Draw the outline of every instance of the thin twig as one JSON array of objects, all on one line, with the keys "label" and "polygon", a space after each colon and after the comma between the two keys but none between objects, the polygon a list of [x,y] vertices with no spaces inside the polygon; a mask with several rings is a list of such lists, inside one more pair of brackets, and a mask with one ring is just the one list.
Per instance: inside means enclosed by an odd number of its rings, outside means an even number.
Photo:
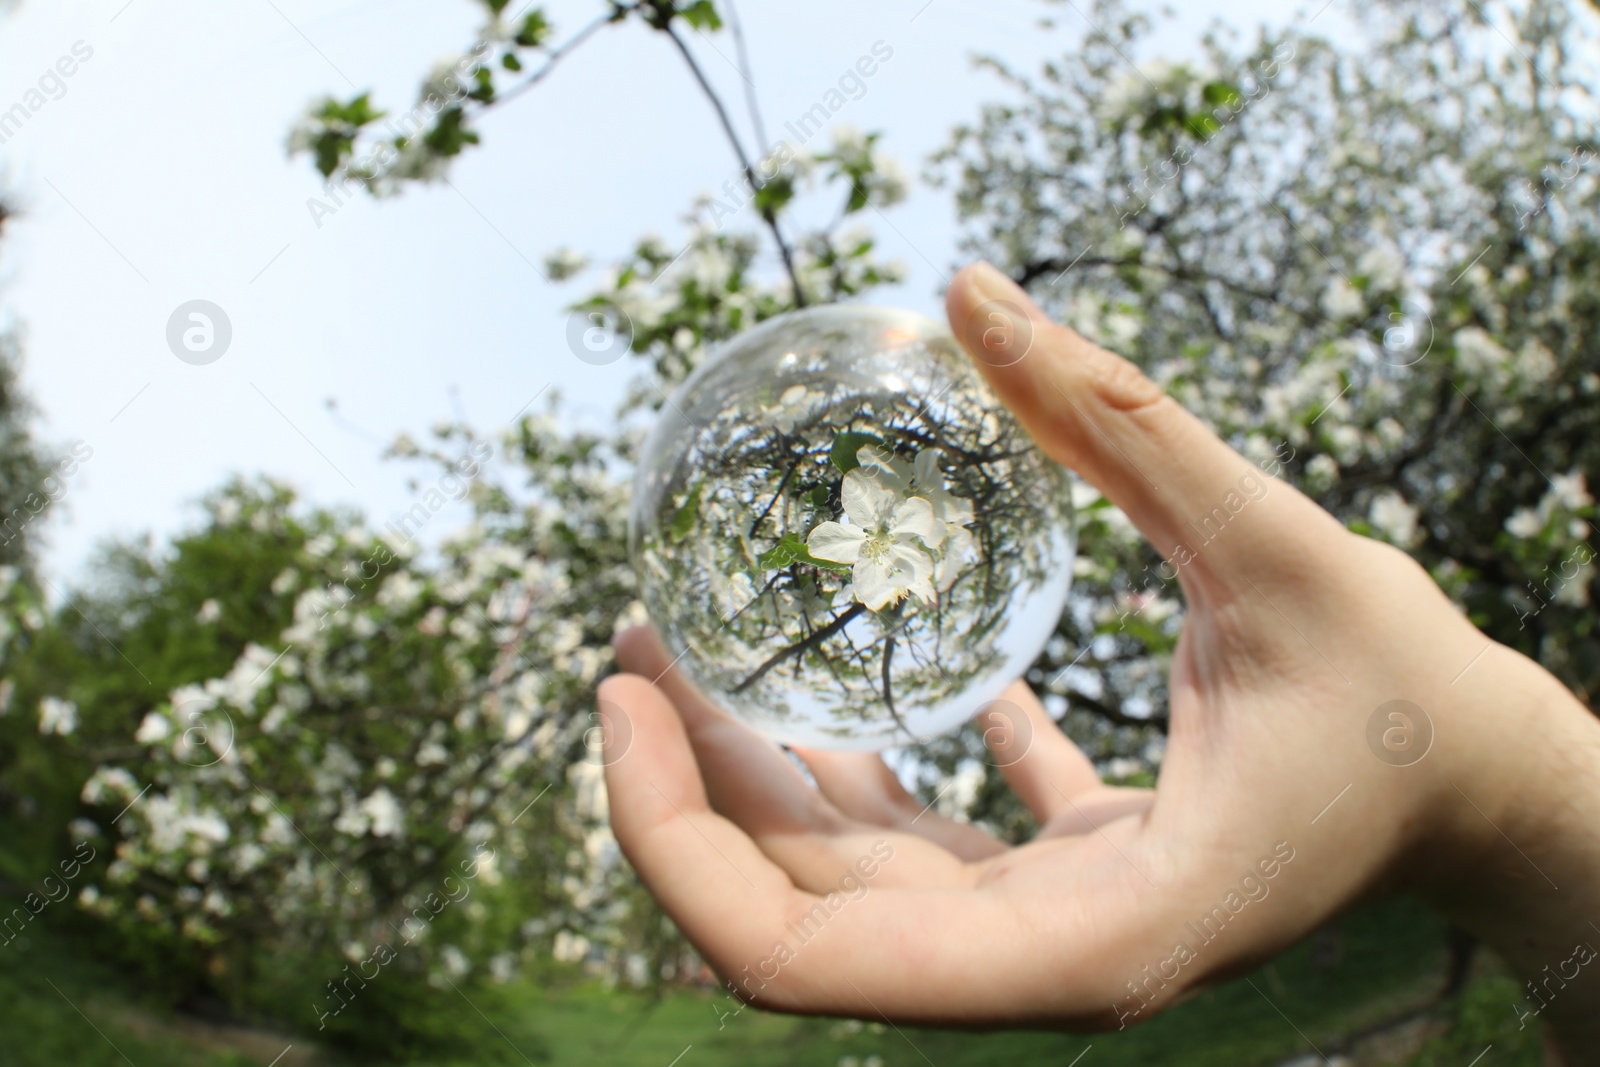
[{"label": "thin twig", "polygon": [[828,624],[801,640],[779,651],[763,663],[729,692],[740,693],[752,686],[769,672],[787,660],[804,652],[826,640],[844,628],[851,621],[866,610],[865,604],[857,603],[852,605]]},{"label": "thin twig", "polygon": [[891,717],[899,728],[911,739],[916,740],[898,713],[893,700],[891,680],[891,662],[895,644],[895,637],[891,635],[885,641],[882,663],[882,679],[883,695],[886,707]]},{"label": "thin twig", "polygon": [[[761,186],[754,169],[720,98],[710,84],[686,44],[669,22],[663,21],[659,27],[674,43],[712,106],[745,174],[753,195],[759,193]],[[806,307],[806,302],[790,248],[782,234],[775,214],[770,207],[758,207],[759,213],[773,235],[793,290],[795,307]]]},{"label": "thin twig", "polygon": [[748,535],[753,538],[760,526],[782,495],[801,462],[806,458],[804,452],[794,459],[781,480],[772,498],[752,523]]},{"label": "thin twig", "polygon": [[741,75],[745,84],[745,95],[757,142],[757,151],[763,151],[770,146],[765,131],[751,71],[752,70],[741,24],[733,0],[726,0],[730,28],[735,42]]},{"label": "thin twig", "polygon": [[[607,14],[593,20],[562,45],[547,53],[548,58],[543,66],[517,85],[481,104],[479,112],[519,96],[544,79],[561,60],[604,26],[618,20],[614,14]],[[632,8],[619,8],[626,11]]]}]

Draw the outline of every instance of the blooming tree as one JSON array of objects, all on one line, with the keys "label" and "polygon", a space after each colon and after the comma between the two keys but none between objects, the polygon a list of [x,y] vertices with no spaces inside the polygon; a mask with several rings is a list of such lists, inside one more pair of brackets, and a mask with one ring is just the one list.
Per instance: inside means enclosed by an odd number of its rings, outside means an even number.
[{"label": "blooming tree", "polygon": [[[188,648],[228,635],[161,670],[164,695],[147,695],[85,627],[60,625],[116,679],[50,688],[41,672],[17,673],[38,744],[82,746],[84,810],[115,857],[78,898],[109,922],[152,928],[193,954],[198,982],[247,994],[254,982],[316,1005],[316,1023],[339,1028],[411,983],[509,974],[544,957],[606,959],[640,981],[684,973],[694,960],[621,868],[606,830],[589,703],[617,621],[642,618],[624,539],[627,493],[645,420],[713,345],[787,309],[852,299],[899,275],[855,221],[904,193],[874,137],[841,130],[828,150],[748,152],[710,86],[764,232],[728,232],[720,199],[693,205],[682,242],[643,238],[573,305],[627,316],[639,373],[613,438],[570,433],[550,411],[528,416],[484,458],[469,427],[448,427],[424,457],[464,482],[472,518],[433,558],[348,516],[298,514],[284,490],[232,487],[208,505],[209,535],[273,561],[254,604],[181,587],[181,568],[129,556],[117,640],[147,631],[132,592],[163,589]],[[990,257],[1078,330],[1133,359],[1270,473],[1291,480],[1351,527],[1410,550],[1486,633],[1541,660],[1587,699],[1600,683],[1600,647],[1594,640],[1591,472],[1600,469],[1599,311],[1591,14],[1550,0],[1442,6],[1400,0],[1360,5],[1368,41],[1337,48],[1303,26],[1241,46],[1209,36],[1198,60],[1172,65],[1149,56],[1148,22],[1107,1],[1090,18],[1104,30],[1034,77],[989,60],[1004,96],[955,133],[929,174],[953,188],[972,253]],[[844,447],[828,436],[774,543],[788,543],[789,594],[849,610],[898,610],[940,598],[948,562],[994,559],[969,522],[980,492],[940,446]],[[1159,766],[1167,670],[1183,615],[1172,564],[1155,557],[1118,510],[1083,486],[1072,488],[1080,531],[1073,600],[1028,679],[1112,778],[1139,780]],[[723,28],[717,3],[615,3],[561,44],[538,8],[508,21],[504,2],[486,0],[487,25],[468,51],[428,80],[418,104],[387,137],[369,97],[322,101],[293,137],[335,186],[386,194],[438,176],[478,139],[475,117],[532,88],[569,52],[617,21],[640,18],[681,54],[704,86],[683,30]],[[1027,830],[970,732],[924,743],[905,767],[930,787],[953,773],[961,808],[1011,834]],[[804,390],[771,396],[768,448],[812,431],[815,399]],[[338,964],[314,982],[262,972],[264,943]],[[837,199],[841,225],[794,233],[792,202],[805,195]],[[719,615],[762,588],[744,567],[704,586]],[[1251,514],[1221,503],[1192,522],[1195,552]],[[556,278],[581,276],[586,258],[561,250],[548,263]]]},{"label": "blooming tree", "polygon": [[[440,426],[433,444],[397,441],[394,458],[424,464],[415,508],[378,530],[351,514],[306,511],[284,485],[235,483],[207,500],[203,526],[168,553],[126,545],[108,559],[102,592],[79,599],[96,630],[64,615],[61,627],[101,661],[125,650],[128,665],[97,668],[127,685],[112,697],[85,681],[51,696],[77,708],[85,726],[61,744],[84,769],[74,834],[105,845],[109,861],[80,880],[78,904],[133,944],[155,946],[180,987],[227,997],[238,1009],[266,1010],[334,1038],[373,1045],[406,1038],[424,1015],[409,1010],[432,984],[509,978],[560,961],[606,960],[635,982],[653,981],[697,965],[625,874],[606,826],[593,687],[610,663],[609,640],[619,622],[642,619],[626,557],[626,482],[642,419],[627,414],[615,439],[566,432],[553,415],[555,399],[491,440],[464,426]],[[777,279],[757,271],[758,240],[722,229],[714,200],[694,205],[686,249],[645,238],[586,305],[624,310],[635,320],[634,350],[652,354],[662,382],[688,371],[704,344],[804,302],[832,302],[897,276],[862,231],[834,228],[800,236]],[[871,138],[844,131],[829,150],[766,160],[772,229],[795,195],[834,188],[853,216],[903,195]],[[471,134],[463,124],[459,143],[430,134],[367,183],[377,193],[436,176]],[[421,529],[454,500],[468,517],[433,553],[420,551]],[[323,164],[357,148],[329,149],[327,108],[319,108],[322,134],[296,136]],[[485,36],[500,42],[502,5],[491,5]],[[553,274],[582,269],[577,256],[554,253]],[[463,111],[489,102],[478,92],[457,100]]]},{"label": "blooming tree", "polygon": [[[1082,51],[1029,76],[985,60],[1007,87],[1006,98],[960,129],[933,163],[933,176],[951,185],[970,228],[967,247],[1009,270],[1048,310],[1131,359],[1270,473],[1281,473],[1354,529],[1409,550],[1486,633],[1541,660],[1588,700],[1600,682],[1593,631],[1591,526],[1600,388],[1593,338],[1595,215],[1593,75],[1583,46],[1595,33],[1593,13],[1561,4],[1427,5],[1394,2],[1357,5],[1371,39],[1359,48],[1337,48],[1300,27],[1240,49],[1208,36],[1199,60],[1179,65],[1146,59],[1148,21],[1108,2],[1091,17],[1112,36],[1091,35]],[[1143,722],[1161,730],[1165,677],[1182,615],[1173,567],[1152,554],[1121,514],[1086,491],[1077,603],[1032,677],[1080,736],[1126,771],[1160,750]],[[1250,515],[1225,512],[1193,518],[1194,550]]]}]

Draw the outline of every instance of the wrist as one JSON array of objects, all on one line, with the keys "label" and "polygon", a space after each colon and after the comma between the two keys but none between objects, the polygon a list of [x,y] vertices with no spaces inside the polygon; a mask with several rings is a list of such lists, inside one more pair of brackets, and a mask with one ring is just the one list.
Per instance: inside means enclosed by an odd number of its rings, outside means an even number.
[{"label": "wrist", "polygon": [[1552,1025],[1570,1064],[1600,1064],[1600,959],[1592,958],[1600,945],[1600,721],[1543,668],[1503,646],[1493,645],[1472,688],[1456,696],[1439,725],[1440,759],[1433,772],[1431,832],[1412,866],[1414,887],[1438,910],[1496,950],[1522,979],[1525,1003],[1513,1006],[1525,1024],[1533,1019]]}]

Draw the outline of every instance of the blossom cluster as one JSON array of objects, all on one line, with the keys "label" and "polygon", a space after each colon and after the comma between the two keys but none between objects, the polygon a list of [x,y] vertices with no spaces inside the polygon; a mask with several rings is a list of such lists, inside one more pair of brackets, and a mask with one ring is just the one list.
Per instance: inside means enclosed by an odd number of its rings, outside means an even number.
[{"label": "blossom cluster", "polygon": [[817,525],[807,537],[807,547],[813,557],[852,566],[852,579],[846,595],[877,612],[910,595],[927,604],[953,581],[974,550],[974,541],[967,527],[974,519],[971,502],[951,495],[940,471],[940,455],[937,449],[922,449],[910,465],[880,447],[866,445],[857,451],[858,466],[843,475],[841,498],[848,525],[830,519]]}]

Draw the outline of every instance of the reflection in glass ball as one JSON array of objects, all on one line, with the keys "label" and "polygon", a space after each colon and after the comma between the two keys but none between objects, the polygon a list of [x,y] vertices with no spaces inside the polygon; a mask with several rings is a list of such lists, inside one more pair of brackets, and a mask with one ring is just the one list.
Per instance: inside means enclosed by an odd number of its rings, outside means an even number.
[{"label": "reflection in glass ball", "polygon": [[680,669],[725,710],[781,742],[824,748],[873,750],[914,742],[954,728],[978,712],[1029,666],[1057,625],[1070,585],[1074,543],[1066,474],[1036,448],[940,323],[908,312],[835,305],[776,316],[716,349],[666,403],[642,453],[632,503],[629,544],[647,610]]}]

